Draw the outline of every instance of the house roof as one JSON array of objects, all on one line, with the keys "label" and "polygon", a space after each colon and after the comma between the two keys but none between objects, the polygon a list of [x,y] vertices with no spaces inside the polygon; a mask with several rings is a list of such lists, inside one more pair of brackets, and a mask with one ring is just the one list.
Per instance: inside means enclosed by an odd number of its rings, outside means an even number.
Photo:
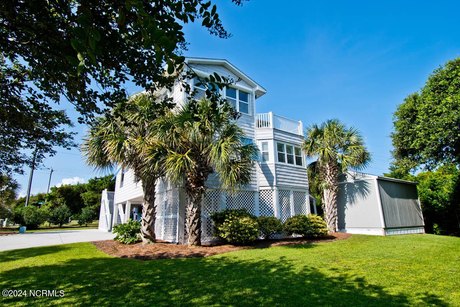
[{"label": "house roof", "polygon": [[[384,181],[388,181],[407,184],[417,185],[417,182],[416,182],[388,177],[375,175],[374,175],[366,173],[357,172],[353,171],[349,171],[348,174],[349,175],[355,180],[375,179]],[[344,183],[345,181],[341,182],[339,183]]]},{"label": "house roof", "polygon": [[251,78],[231,63],[225,59],[202,58],[194,57],[188,57],[185,59],[185,63],[192,64],[217,65],[225,67],[228,70],[235,75],[240,78],[254,88],[255,88],[256,98],[263,96],[267,92],[266,89],[256,82]]}]

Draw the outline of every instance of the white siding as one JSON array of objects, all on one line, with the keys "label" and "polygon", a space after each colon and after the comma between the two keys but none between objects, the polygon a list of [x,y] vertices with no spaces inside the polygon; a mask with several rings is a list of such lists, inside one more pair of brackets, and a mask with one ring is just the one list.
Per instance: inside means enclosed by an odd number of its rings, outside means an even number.
[{"label": "white siding", "polygon": [[237,121],[238,126],[242,128],[243,131],[246,136],[247,137],[252,139],[255,140],[254,120],[254,117],[252,116],[246,115],[242,115]]},{"label": "white siding", "polygon": [[276,186],[298,187],[303,189],[308,190],[308,181],[306,169],[302,167],[298,167],[280,163],[277,163],[275,168],[276,172]]},{"label": "white siding", "polygon": [[273,139],[274,137],[273,129],[271,128],[255,128],[255,135],[258,141],[259,140],[264,140]]},{"label": "white siding", "polygon": [[121,182],[122,170],[120,170],[117,175],[116,178],[115,194],[114,199],[115,204],[126,202],[126,201],[136,199],[142,199],[143,195],[142,186],[141,182],[135,182],[134,178],[134,174],[132,170],[125,171],[124,177],[123,186],[120,186]]},{"label": "white siding", "polygon": [[[191,67],[207,74],[210,75],[214,73],[218,73],[220,75],[224,77],[231,78],[235,81],[239,79],[239,77],[234,74],[224,67],[219,65],[215,65],[195,64],[190,64]],[[249,84],[242,80],[241,80],[236,83],[237,87],[238,86],[244,87],[250,89],[251,87]]]},{"label": "white siding", "polygon": [[282,131],[281,130],[273,129],[273,133],[274,137],[277,141],[279,141],[291,144],[296,145],[298,146],[302,144],[303,140],[303,137],[300,135],[295,134]]},{"label": "white siding", "polygon": [[275,186],[276,182],[275,171],[275,164],[273,163],[259,163],[257,167],[258,171],[258,183],[259,187],[271,187]]}]

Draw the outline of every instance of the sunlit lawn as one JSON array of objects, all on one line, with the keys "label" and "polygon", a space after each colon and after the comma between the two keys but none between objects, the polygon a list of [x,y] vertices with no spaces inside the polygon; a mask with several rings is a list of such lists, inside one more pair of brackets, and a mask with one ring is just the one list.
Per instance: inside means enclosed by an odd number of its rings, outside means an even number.
[{"label": "sunlit lawn", "polygon": [[80,304],[97,306],[154,305],[277,305],[306,306],[324,305],[335,306],[446,305],[460,306],[460,238],[426,235],[385,237],[355,236],[347,240],[328,243],[239,251],[201,259],[157,260],[146,261],[112,258],[99,251],[91,243],[83,243],[12,251],[0,253],[0,289],[43,290],[64,290],[64,297],[43,297],[1,298],[0,303],[26,305]]},{"label": "sunlit lawn", "polygon": [[[37,229],[33,230],[27,230],[28,233],[39,232],[61,231],[68,230],[77,230],[94,229],[98,228],[98,222],[97,220],[82,226],[79,225],[76,220],[72,220],[71,222],[60,227],[57,225],[52,225],[48,223],[46,223],[42,225]],[[19,226],[11,226],[4,228],[0,228],[0,232],[18,232],[19,230]]]}]

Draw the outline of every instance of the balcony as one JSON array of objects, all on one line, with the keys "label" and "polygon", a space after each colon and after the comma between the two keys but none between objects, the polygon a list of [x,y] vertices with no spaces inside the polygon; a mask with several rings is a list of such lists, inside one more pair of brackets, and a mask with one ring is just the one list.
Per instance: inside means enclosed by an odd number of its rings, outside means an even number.
[{"label": "balcony", "polygon": [[267,113],[262,113],[256,114],[256,128],[269,128],[276,129],[287,132],[303,136],[303,125],[301,121],[297,121],[293,120],[277,115],[275,115],[271,112]]}]

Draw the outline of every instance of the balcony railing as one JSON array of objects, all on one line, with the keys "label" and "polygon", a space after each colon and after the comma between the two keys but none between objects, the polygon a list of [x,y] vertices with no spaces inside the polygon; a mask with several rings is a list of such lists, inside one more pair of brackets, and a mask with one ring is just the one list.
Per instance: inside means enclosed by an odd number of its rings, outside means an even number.
[{"label": "balcony railing", "polygon": [[262,113],[256,114],[256,128],[272,128],[300,135],[303,135],[303,125],[301,121],[297,121],[293,120],[277,115],[275,115],[271,112],[267,113]]}]

